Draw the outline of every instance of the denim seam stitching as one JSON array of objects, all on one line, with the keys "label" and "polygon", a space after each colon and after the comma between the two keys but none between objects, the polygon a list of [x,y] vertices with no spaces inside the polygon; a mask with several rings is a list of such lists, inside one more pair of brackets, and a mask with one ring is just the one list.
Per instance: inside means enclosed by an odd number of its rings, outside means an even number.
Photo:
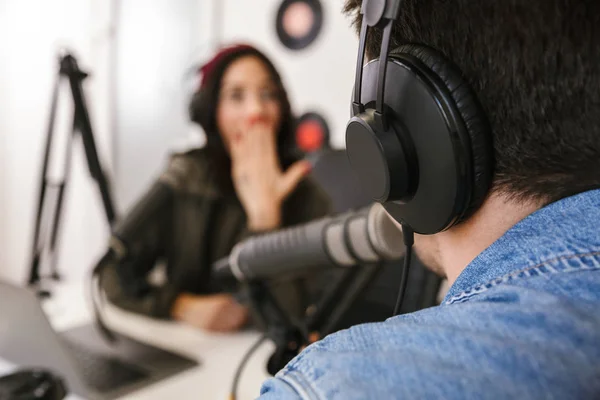
[{"label": "denim seam stitching", "polygon": [[319,400],[320,398],[310,385],[310,383],[306,380],[302,374],[297,371],[291,371],[287,370],[286,372],[279,377],[294,389],[302,399],[309,399],[307,400],[315,399]]},{"label": "denim seam stitching", "polygon": [[[600,269],[600,266],[588,267],[589,266],[570,267],[569,269],[560,271],[553,267],[547,264],[558,261],[575,258],[579,258],[592,256],[600,256],[600,251],[596,251],[587,253],[567,255],[547,260],[543,262],[505,275],[491,280],[484,284],[479,285],[471,289],[468,289],[456,295],[444,302],[446,304],[452,304],[461,301],[461,302],[469,299],[472,297],[500,284],[504,283],[519,277],[517,276],[525,272],[527,278],[531,276],[531,271],[536,271],[541,275],[558,273],[561,272],[569,272],[579,270],[593,270]],[[540,271],[541,267],[546,267],[549,272]]]}]

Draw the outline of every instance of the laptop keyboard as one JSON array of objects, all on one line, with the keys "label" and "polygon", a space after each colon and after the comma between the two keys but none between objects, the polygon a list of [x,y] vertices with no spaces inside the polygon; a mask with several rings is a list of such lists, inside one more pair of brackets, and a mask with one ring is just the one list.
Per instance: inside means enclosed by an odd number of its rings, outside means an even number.
[{"label": "laptop keyboard", "polygon": [[148,373],[135,365],[129,364],[112,357],[95,353],[83,346],[70,340],[64,340],[80,369],[83,378],[90,387],[101,393],[105,393],[136,382],[148,377]]}]

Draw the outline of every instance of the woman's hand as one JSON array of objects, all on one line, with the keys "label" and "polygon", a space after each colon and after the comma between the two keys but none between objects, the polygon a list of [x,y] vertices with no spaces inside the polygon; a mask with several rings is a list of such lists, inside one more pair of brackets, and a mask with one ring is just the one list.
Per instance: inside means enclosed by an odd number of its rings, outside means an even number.
[{"label": "woman's hand", "polygon": [[246,128],[241,131],[240,135],[234,138],[230,145],[230,150],[232,162],[232,177],[235,189],[247,215],[249,229],[259,231],[272,229],[279,226],[281,222],[281,208],[284,200],[295,188],[299,182],[310,170],[310,164],[305,161],[300,161],[294,164],[286,171],[282,171],[278,157],[276,145],[276,133],[274,128],[263,121],[257,120],[250,122]]},{"label": "woman's hand", "polygon": [[176,300],[173,307],[172,315],[176,319],[201,329],[218,332],[230,332],[239,330],[248,321],[248,309],[236,302],[232,296],[227,294],[206,295],[202,296],[187,294],[181,294]]}]

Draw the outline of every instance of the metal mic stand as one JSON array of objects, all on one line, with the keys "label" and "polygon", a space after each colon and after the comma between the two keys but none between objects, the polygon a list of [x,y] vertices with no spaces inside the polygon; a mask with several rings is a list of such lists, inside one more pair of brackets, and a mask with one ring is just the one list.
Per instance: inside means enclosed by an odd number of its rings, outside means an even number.
[{"label": "metal mic stand", "polygon": [[254,309],[259,315],[268,330],[267,336],[275,343],[276,348],[269,360],[267,366],[268,373],[273,375],[282,368],[306,346],[334,331],[341,319],[382,269],[382,263],[355,266],[348,269],[330,290],[326,292],[315,306],[309,307],[306,318],[301,324],[293,322],[289,316],[283,311],[265,284],[259,281],[248,283],[248,296]]},{"label": "metal mic stand", "polygon": [[[50,278],[56,280],[60,279],[56,266],[56,246],[63,202],[70,168],[70,159],[73,139],[76,134],[80,133],[90,173],[98,185],[108,223],[112,226],[115,219],[115,210],[108,183],[101,166],[98,156],[89,115],[82,87],[82,81],[89,75],[80,70],[76,58],[67,53],[59,58],[59,71],[53,94],[49,125],[47,133],[45,153],[41,176],[39,197],[32,251],[31,267],[28,282],[29,286],[38,286],[41,280],[40,266],[45,245],[43,237],[42,226],[43,221],[47,223],[47,219],[51,218],[49,253],[51,260],[50,266],[51,270]],[[67,79],[70,85],[74,108],[73,132],[68,138],[65,164],[65,175],[62,182],[51,182],[47,176],[48,166],[54,133],[54,126],[61,83],[63,79]],[[43,215],[46,192],[48,188],[57,189],[56,201],[50,216]],[[45,297],[51,296],[48,291],[38,290],[39,295]]]},{"label": "metal mic stand", "polygon": [[254,281],[249,283],[247,287],[249,300],[258,316],[263,321],[259,321],[267,328],[267,335],[274,343],[276,348],[269,360],[267,364],[267,370],[269,374],[273,375],[289,362],[298,352],[301,347],[308,342],[308,337],[305,330],[299,325],[294,323],[286,313],[279,305],[277,301],[273,296],[267,286],[262,281]]},{"label": "metal mic stand", "polygon": [[314,307],[310,307],[307,313],[306,324],[307,328],[310,333],[311,342],[324,337],[333,332],[340,321],[352,306],[358,298],[367,288],[381,270],[383,263],[374,263],[351,268],[346,270],[331,289],[324,294],[319,302]]}]

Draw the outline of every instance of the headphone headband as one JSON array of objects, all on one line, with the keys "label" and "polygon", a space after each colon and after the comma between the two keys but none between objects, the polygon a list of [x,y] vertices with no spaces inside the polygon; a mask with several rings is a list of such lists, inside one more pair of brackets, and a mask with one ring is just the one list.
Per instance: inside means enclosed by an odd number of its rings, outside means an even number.
[{"label": "headphone headband", "polygon": [[[384,24],[384,36],[381,49],[381,57],[387,59],[391,34],[392,22],[398,17],[401,0],[364,0],[360,12],[363,16],[359,38],[359,48],[356,65],[356,69],[354,86],[355,90],[352,108],[355,115],[364,112],[364,106],[361,101],[362,71],[365,57],[365,48],[367,36],[370,28]],[[381,78],[378,87],[382,88],[378,96],[378,105],[377,109],[381,115],[383,110],[384,85]],[[385,77],[385,63],[383,69],[381,76]]]}]

